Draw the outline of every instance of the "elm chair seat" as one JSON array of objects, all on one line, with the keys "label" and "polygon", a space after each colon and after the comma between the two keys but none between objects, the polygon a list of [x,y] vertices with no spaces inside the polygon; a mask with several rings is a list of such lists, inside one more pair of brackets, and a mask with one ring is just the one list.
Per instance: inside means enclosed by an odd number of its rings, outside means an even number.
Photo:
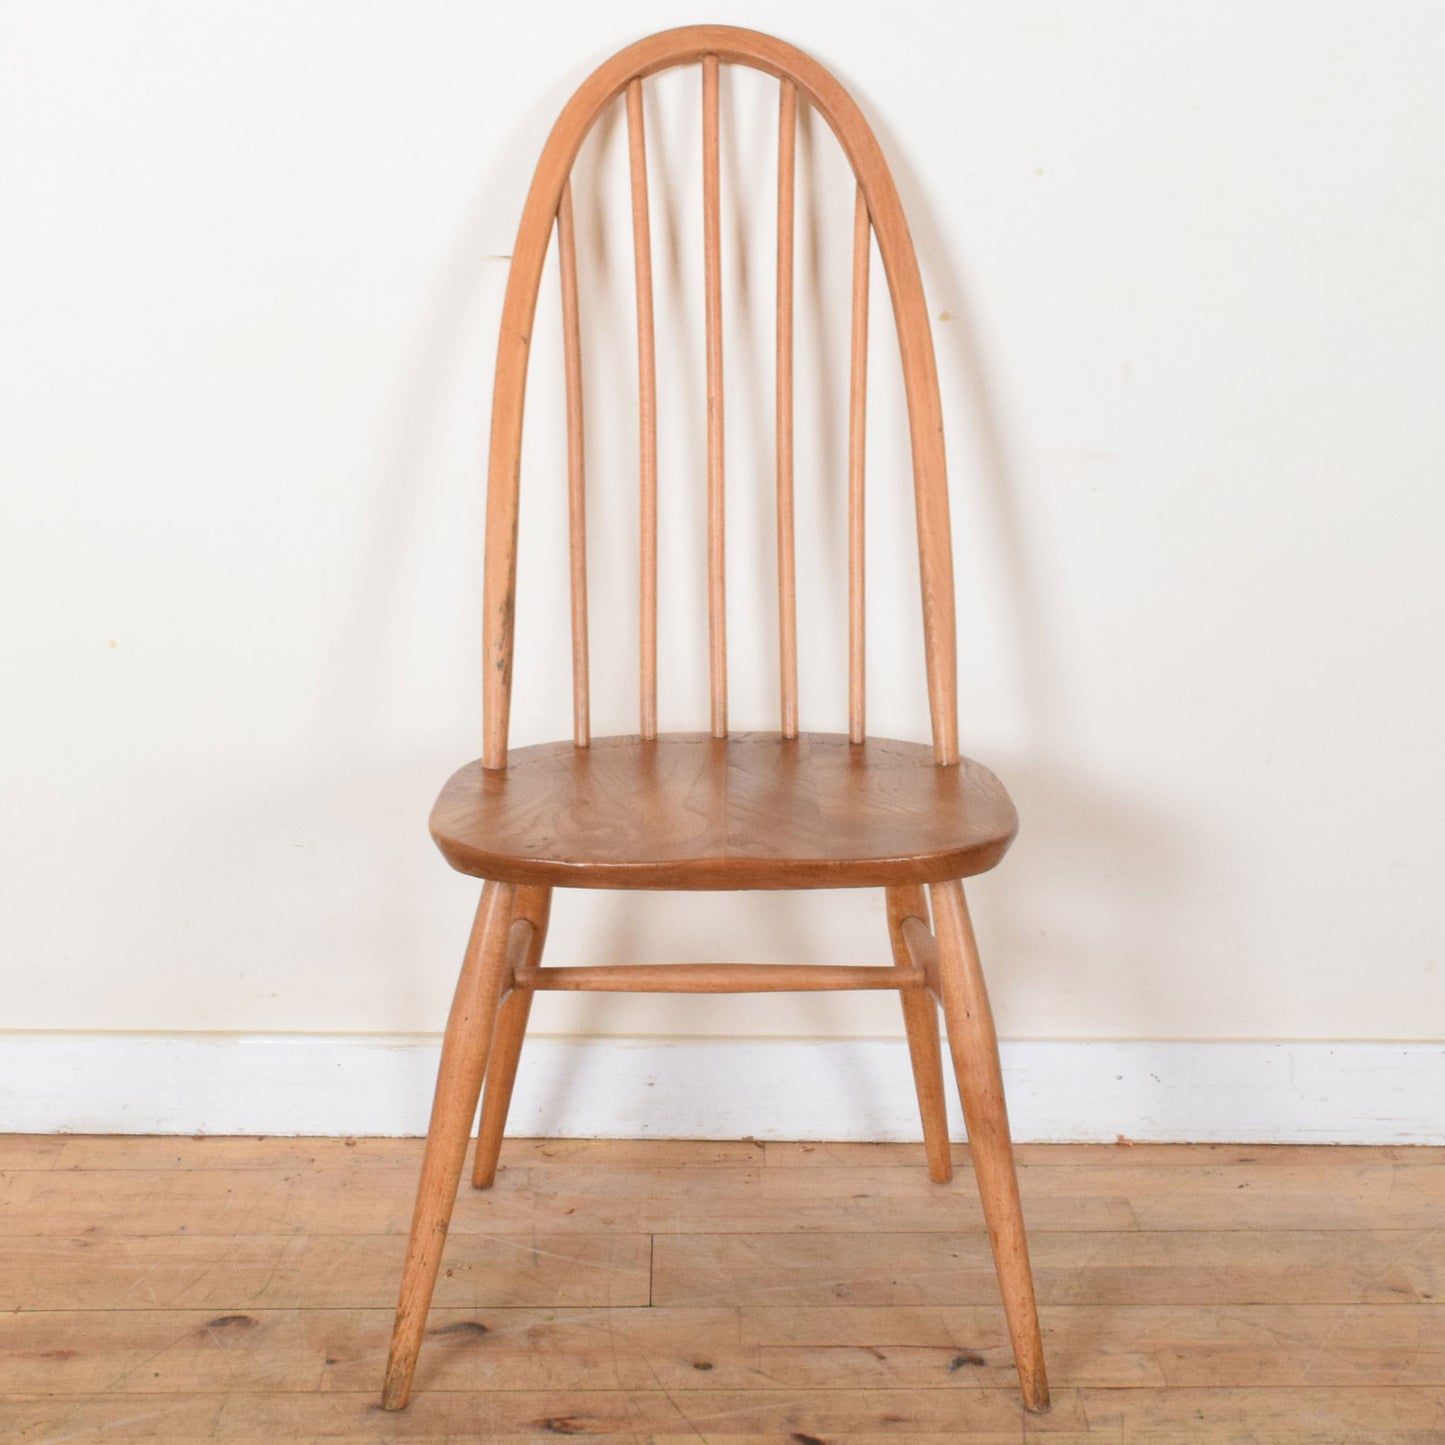
[{"label": "elm chair seat", "polygon": [[1002,785],[988,768],[965,758],[949,769],[936,767],[932,747],[878,737],[853,745],[846,735],[806,733],[791,739],[768,733],[741,733],[718,740],[707,734],[668,734],[649,742],[633,736],[594,739],[586,749],[565,741],[512,749],[506,770],[486,770],[476,761],[457,771],[444,787],[431,815],[431,833],[452,868],[477,877],[518,884],[604,888],[734,889],[868,887],[934,883],[980,874],[997,864],[1017,831],[1016,811]]}]

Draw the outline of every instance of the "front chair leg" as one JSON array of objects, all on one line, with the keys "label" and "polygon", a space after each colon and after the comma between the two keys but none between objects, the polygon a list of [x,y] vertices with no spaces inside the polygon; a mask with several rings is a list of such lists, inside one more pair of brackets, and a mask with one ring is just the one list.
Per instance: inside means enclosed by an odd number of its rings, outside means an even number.
[{"label": "front chair leg", "polygon": [[396,1411],[406,1406],[486,1066],[500,997],[507,980],[507,945],[516,889],[513,885],[488,882],[484,887],[447,1024],[382,1397],[383,1408]]},{"label": "front chair leg", "polygon": [[[472,1186],[481,1189],[490,1187],[494,1181],[521,1050],[533,997],[532,989],[517,989],[511,992],[501,1006],[487,1072],[475,1152]],[[552,889],[544,886],[520,886],[517,891],[514,916],[533,925],[525,961],[526,969],[539,967],[548,928]]]},{"label": "front chair leg", "polygon": [[[947,1182],[953,1177],[944,1090],[937,1003],[927,989],[907,989],[900,993],[930,1176],[934,1182]],[[903,933],[903,919],[912,916],[928,923],[928,905],[921,885],[892,886],[885,890],[890,941],[895,964],[908,967],[912,961]]]},{"label": "front chair leg", "polygon": [[938,957],[939,988],[970,1146],[1025,1405],[1030,1411],[1041,1412],[1049,1408],[1049,1396],[1026,1237],[1009,1132],[995,1029],[971,923],[961,883],[955,881],[931,886]]}]

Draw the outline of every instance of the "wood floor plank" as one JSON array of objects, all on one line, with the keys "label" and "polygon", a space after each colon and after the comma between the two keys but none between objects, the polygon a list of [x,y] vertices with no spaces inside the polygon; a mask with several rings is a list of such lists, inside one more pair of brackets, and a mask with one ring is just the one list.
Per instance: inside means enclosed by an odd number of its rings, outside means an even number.
[{"label": "wood floor plank", "polygon": [[[1228,1231],[1036,1232],[1030,1249],[1039,1303],[1142,1304],[1353,1303],[1400,1304],[1445,1300],[1445,1235],[1438,1231]],[[653,1253],[653,1302],[658,1305],[744,1304],[805,1306],[836,1303],[893,1305],[991,1303],[998,1300],[991,1250],[983,1232],[870,1235],[851,1234],[658,1234]]]},{"label": "wood floor plank", "polygon": [[[452,1225],[455,1232],[596,1232],[621,1227],[639,1233],[892,1232],[974,1229],[982,1225],[976,1191],[967,1172],[948,1185],[930,1185],[913,1171],[881,1167],[819,1170],[752,1168],[562,1168],[524,1164],[506,1170],[490,1192],[463,1191]],[[1431,1229],[1445,1216],[1445,1166],[1348,1163],[1329,1168],[1311,1165],[1181,1165],[1171,1168],[1124,1166],[1109,1172],[1035,1165],[1019,1170],[1025,1213],[1030,1230]],[[307,1171],[220,1169],[203,1170],[15,1171],[0,1177],[0,1236],[110,1234],[398,1233],[408,1228],[416,1176],[404,1170]]]},{"label": "wood floor plank", "polygon": [[[419,1170],[424,1141],[419,1138],[230,1136],[0,1135],[0,1172],[24,1169],[143,1169],[272,1168],[288,1170],[374,1167]],[[646,1168],[758,1165],[811,1168],[866,1167],[925,1168],[922,1144],[879,1144],[866,1142],[531,1139],[507,1138],[502,1155],[503,1166],[551,1163],[567,1167]],[[1445,1146],[1378,1146],[1183,1144],[1094,1145],[1025,1144],[1014,1147],[1020,1165],[1098,1169],[1252,1164],[1265,1166],[1358,1163],[1445,1166]],[[968,1167],[967,1143],[956,1143],[952,1152],[958,1168]]]},{"label": "wood floor plank", "polygon": [[[12,1239],[5,1246],[6,1271],[0,1275],[0,1310],[198,1309],[227,1312],[269,1308],[379,1308],[393,1305],[406,1245],[402,1235],[273,1235],[212,1237],[185,1235],[56,1239],[39,1235]],[[649,1302],[651,1239],[646,1234],[459,1234],[450,1241],[435,1297],[438,1304],[460,1307],[527,1306],[645,1305]]]},{"label": "wood floor plank", "polygon": [[867,1390],[741,1392],[499,1392],[483,1396],[441,1391],[418,1395],[406,1412],[389,1416],[378,1410],[371,1393],[283,1395],[238,1391],[186,1397],[99,1395],[76,1401],[20,1394],[0,1397],[2,1438],[31,1442],[165,1441],[167,1445],[216,1442],[226,1445],[305,1445],[370,1445],[385,1440],[417,1445],[508,1444],[567,1436],[666,1445],[681,1441],[726,1445],[805,1445],[810,1439],[830,1445],[926,1445],[947,1440],[979,1445],[1014,1445],[1034,1438],[1058,1445],[1105,1441],[1133,1445],[1175,1445],[1196,1440],[1248,1445],[1438,1445],[1445,1436],[1445,1389],[1075,1389],[1056,1388],[1052,1412],[1028,1417],[1009,1390],[921,1393]]},{"label": "wood floor plank", "polygon": [[[463,1190],[450,1226],[453,1233],[599,1232],[619,1228],[641,1233],[824,1230],[880,1231],[982,1228],[982,1216],[971,1178],[943,1187],[894,1170],[825,1171],[821,1189],[811,1174],[800,1170],[658,1168],[568,1169],[522,1165],[503,1172],[493,1190]],[[214,1169],[194,1171],[21,1171],[0,1178],[0,1236],[312,1233],[316,1234],[391,1234],[408,1229],[417,1177],[401,1170],[361,1170],[349,1172]],[[1026,1203],[1031,1224],[1039,1228],[1133,1228],[1135,1215],[1128,1198],[1085,1188],[1073,1193],[1073,1170]]]},{"label": "wood floor plank", "polygon": [[[419,1174],[424,1139],[367,1137],[335,1138],[256,1136],[187,1136],[0,1135],[0,1172],[26,1168],[85,1170],[134,1169],[320,1169],[395,1168]],[[561,1167],[706,1167],[762,1164],[764,1147],[756,1141],[507,1139],[503,1157],[504,1164],[555,1164]]]},{"label": "wood floor plank", "polygon": [[[1089,1429],[1085,1438],[1125,1441],[1130,1445],[1173,1445],[1193,1441],[1218,1441],[1236,1445],[1397,1445],[1436,1445],[1445,1435],[1445,1388],[1404,1390],[1383,1386],[1352,1389],[1289,1388],[1257,1389],[1080,1390],[1077,1396]],[[1026,1420],[1026,1438],[1050,1438],[1048,1429]]]},{"label": "wood floor plank", "polygon": [[[1194,1144],[1129,1144],[1014,1144],[1015,1159],[1019,1165],[1103,1169],[1218,1165],[1253,1164],[1275,1167],[1283,1164],[1336,1166],[1344,1163],[1445,1164],[1445,1146],[1387,1146]],[[877,1166],[926,1168],[926,1158],[922,1143],[876,1143],[860,1141],[767,1141],[761,1145],[766,1166],[822,1168]],[[956,1167],[968,1167],[968,1144],[955,1142],[951,1151]]]},{"label": "wood floor plank", "polygon": [[578,1166],[609,1168],[640,1168],[759,1167],[764,1161],[764,1145],[755,1139],[722,1141],[646,1139],[626,1140],[563,1139],[508,1139],[504,1143],[501,1166],[548,1165],[569,1169]]},{"label": "wood floor plank", "polygon": [[1140,1229],[1428,1229],[1438,1227],[1445,1209],[1445,1165],[1379,1165],[1366,1162],[1326,1166],[1290,1164],[1267,1166],[1182,1166],[1166,1171],[1135,1167],[1109,1171],[1109,1180],[1127,1196]]},{"label": "wood floor plank", "polygon": [[[1445,1306],[1262,1306],[1055,1306],[1041,1312],[1048,1356],[1057,1376],[1073,1385],[1124,1388],[1147,1386],[1298,1386],[1445,1385]],[[997,1384],[1012,1371],[998,1313],[978,1308],[827,1308],[739,1310],[739,1314],[770,1370],[784,1351],[798,1350],[810,1372],[828,1368],[827,1354],[841,1350],[856,1383],[886,1371],[913,1370],[910,1388],[929,1388],[931,1361],[913,1359],[911,1351],[931,1348],[944,1334],[984,1360],[956,1370],[982,1383]],[[810,1377],[797,1383],[824,1389],[835,1383]],[[905,1349],[897,1354],[884,1342],[896,1339]]]},{"label": "wood floor plank", "polygon": [[[418,1390],[744,1390],[871,1388],[956,1392],[1012,1383],[1014,1372],[1001,1310],[982,1307],[831,1307],[816,1308],[651,1309],[433,1311],[417,1380]],[[1445,1385],[1445,1306],[1267,1306],[1056,1306],[1042,1312],[1046,1349],[1056,1374],[1076,1387],[1431,1387]],[[212,1316],[202,1310],[25,1312],[0,1317],[0,1343],[8,1388],[44,1393],[208,1393],[218,1388],[303,1393],[374,1388],[393,1322],[389,1310],[271,1310]]]},{"label": "wood floor plank", "polygon": [[21,1169],[48,1169],[63,1150],[65,1142],[64,1136],[48,1135],[0,1134],[0,1173]]}]

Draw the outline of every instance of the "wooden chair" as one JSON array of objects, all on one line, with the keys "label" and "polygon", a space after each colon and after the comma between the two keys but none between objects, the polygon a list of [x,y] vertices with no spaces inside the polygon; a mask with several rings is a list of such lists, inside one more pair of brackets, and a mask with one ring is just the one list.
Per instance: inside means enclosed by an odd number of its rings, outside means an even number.
[{"label": "wooden chair", "polygon": [[[473,1184],[492,1185],[530,1003],[541,988],[721,993],[782,990],[899,989],[932,1180],[951,1178],[937,1008],[941,1003],[1025,1406],[1046,1410],[1048,1392],[993,1023],[961,881],[996,865],[1016,832],[1015,810],[995,776],[958,754],[953,581],[941,409],[930,330],[918,267],[893,180],[870,126],[837,81],[807,55],[769,36],[733,27],[696,26],[660,33],[625,49],[597,69],[566,104],[546,143],[522,214],[505,296],[493,403],[486,530],[483,756],[451,777],[432,812],[432,833],[453,868],[486,880],[448,1022],[384,1388],[385,1408],[405,1407],[471,1130],[485,1078]],[[717,74],[722,63],[750,66],[779,79],[776,462],[782,719],[777,733],[729,734],[724,596],[724,482]],[[651,265],[642,91],[647,76],[694,62],[702,69],[711,729],[706,735],[657,732],[657,433]],[[639,735],[592,739],[589,716],[581,381],[576,257],[569,175],[582,141],[605,106],[625,94],[630,153],[637,303],[641,455],[641,693]],[[829,124],[856,173],[848,483],[850,687],[848,735],[798,732],[792,437],[794,142],[800,96]],[[696,964],[607,967],[541,967],[552,888],[702,889],[885,888],[893,965],[881,967]],[[539,280],[555,225],[560,263],[568,432],[574,691],[573,740],[508,750],[523,399]],[[900,348],[910,427],[933,747],[864,736],[864,426],[870,229],[887,275]]]}]

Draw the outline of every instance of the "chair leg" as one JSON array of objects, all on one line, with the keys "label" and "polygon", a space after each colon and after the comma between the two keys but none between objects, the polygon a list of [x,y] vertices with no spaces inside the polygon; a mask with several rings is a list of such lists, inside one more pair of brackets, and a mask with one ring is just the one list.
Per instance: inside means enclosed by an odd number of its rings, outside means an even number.
[{"label": "chair leg", "polygon": [[406,1407],[485,1070],[501,993],[506,981],[507,945],[516,887],[489,882],[484,887],[448,1020],[381,1402],[388,1411]]},{"label": "chair leg", "polygon": [[[937,1003],[929,991],[922,989],[909,989],[900,994],[922,1126],[930,1178],[935,1182],[946,1182],[953,1178],[945,1101]],[[889,935],[895,964],[906,967],[912,962],[902,934],[902,920],[913,915],[928,922],[928,905],[921,885],[889,887],[886,892]]]},{"label": "chair leg", "polygon": [[1009,1132],[995,1030],[971,922],[961,883],[951,882],[931,886],[938,956],[939,989],[975,1168],[1025,1406],[1036,1413],[1048,1410],[1049,1396],[1025,1231]]},{"label": "chair leg", "polygon": [[[486,1075],[481,1115],[474,1157],[472,1186],[479,1189],[490,1188],[494,1181],[520,1055],[533,997],[530,988],[512,991],[501,1006]],[[514,916],[532,922],[533,932],[526,959],[527,968],[539,967],[547,931],[552,891],[550,887],[524,886],[517,888]]]}]

